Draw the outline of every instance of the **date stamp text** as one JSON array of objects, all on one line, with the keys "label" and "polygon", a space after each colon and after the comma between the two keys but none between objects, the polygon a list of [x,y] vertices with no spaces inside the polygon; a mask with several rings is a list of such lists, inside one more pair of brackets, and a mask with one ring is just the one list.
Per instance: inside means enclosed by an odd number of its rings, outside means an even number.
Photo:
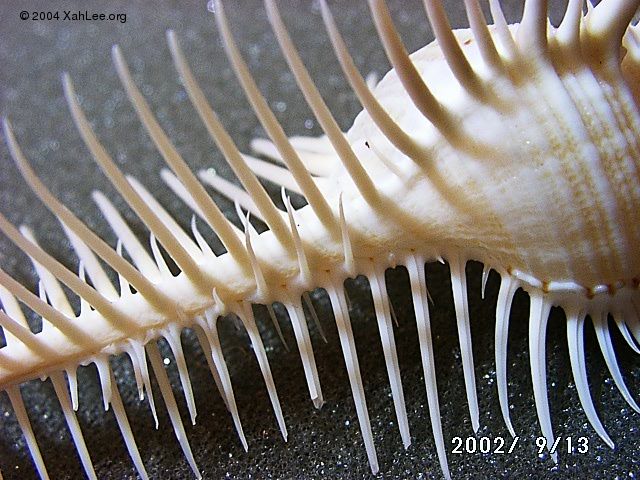
[{"label": "date stamp text", "polygon": [[[485,436],[470,436],[465,438],[458,436],[454,436],[451,441],[452,447],[451,454],[512,454],[519,445],[524,442],[517,436],[506,439],[500,436],[493,437]],[[558,437],[550,444],[544,436],[535,437],[535,445],[538,455],[542,455],[546,451],[552,454],[559,452],[570,454],[579,454],[583,455],[589,453],[589,439],[584,436],[576,437],[570,436]]]}]

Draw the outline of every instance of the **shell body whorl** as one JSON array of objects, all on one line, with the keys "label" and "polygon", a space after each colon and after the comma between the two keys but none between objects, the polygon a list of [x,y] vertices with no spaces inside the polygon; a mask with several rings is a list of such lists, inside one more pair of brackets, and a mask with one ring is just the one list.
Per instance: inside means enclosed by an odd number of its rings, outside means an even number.
[{"label": "shell body whorl", "polygon": [[[493,148],[478,153],[451,146],[413,104],[393,70],[377,85],[377,97],[402,128],[410,132],[425,148],[424,157],[413,161],[388,142],[365,111],[358,117],[348,135],[364,164],[382,181],[381,189],[399,202],[419,226],[422,236],[413,238],[415,243],[441,252],[451,243],[492,259],[495,264],[525,272],[542,283],[572,282],[588,290],[600,285],[629,284],[640,272],[639,230],[640,196],[638,142],[639,112],[628,83],[620,71],[591,65],[555,62],[547,58],[530,60],[525,66],[515,63],[508,72],[509,80],[486,69],[474,44],[470,30],[455,32],[470,61],[494,89],[495,98],[482,103],[470,97],[454,77],[435,45],[428,45],[411,57],[437,98],[451,108],[470,137]],[[554,32],[550,32],[549,58],[558,58],[561,45],[555,42]],[[402,176],[399,181],[378,157],[396,165]],[[403,228],[391,223],[387,235],[394,235]],[[380,222],[368,227],[384,229]]]}]

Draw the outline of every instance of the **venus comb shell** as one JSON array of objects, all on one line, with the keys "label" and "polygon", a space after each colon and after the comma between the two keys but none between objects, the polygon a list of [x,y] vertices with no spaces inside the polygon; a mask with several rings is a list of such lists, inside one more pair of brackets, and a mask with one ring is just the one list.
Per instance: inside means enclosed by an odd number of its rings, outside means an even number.
[{"label": "venus comb shell", "polygon": [[[131,7],[123,46],[112,50],[118,81],[104,59],[104,70],[88,69],[68,55],[47,76],[68,68],[63,89],[82,142],[68,120],[41,130],[39,136],[74,140],[34,148],[9,84],[1,109],[17,126],[4,122],[3,212],[19,229],[0,216],[4,258],[27,258],[4,240],[8,237],[37,262],[38,284],[13,262],[2,260],[0,327],[8,344],[0,349],[0,389],[6,391],[0,465],[5,478],[23,478],[34,470],[13,445],[23,432],[40,476],[57,477],[131,476],[135,470],[143,478],[185,477],[187,469],[207,477],[284,474],[269,464],[269,474],[261,470],[261,452],[280,458],[286,476],[363,476],[369,467],[398,477],[442,470],[444,477],[502,476],[512,461],[537,477],[551,472],[559,459],[558,475],[626,476],[638,438],[629,435],[609,454],[620,410],[638,409],[633,396],[636,378],[620,372],[640,338],[638,278],[640,274],[638,65],[640,36],[630,24],[639,2],[607,0],[583,13],[580,0],[548,9],[556,28],[548,25],[546,1],[526,1],[523,16],[506,14],[520,24],[507,27],[497,2],[491,2],[495,26],[488,27],[476,1],[393,5],[406,43],[417,45],[429,27],[424,6],[438,41],[407,57],[384,1],[370,0],[370,40],[379,51],[357,66],[366,73],[387,56],[394,68],[370,91],[355,70],[346,76],[365,108],[344,137],[330,112],[342,103],[330,88],[318,85],[330,108],[326,109],[296,54],[296,47],[313,74],[318,72],[302,41],[291,43],[274,2],[248,7],[210,2],[216,14],[197,19],[186,36],[176,24],[165,47],[139,52],[131,44],[154,37],[128,30],[145,25],[140,7]],[[347,74],[352,65],[339,33],[358,57],[340,8],[359,12],[357,24],[369,22],[366,6],[320,5],[283,19],[294,32],[308,17],[327,24],[320,65],[336,51]],[[53,221],[44,222],[8,184],[19,176],[10,159],[15,159],[27,181],[61,221],[80,262],[61,249]],[[294,77],[281,59],[271,62],[239,40],[268,28],[244,25],[246,12],[269,18]],[[346,424],[348,433],[331,442],[356,446],[320,450],[298,437],[303,422]],[[513,453],[489,462],[476,452],[455,453],[455,438],[511,442],[517,432],[521,443]],[[250,146],[265,158],[284,159],[290,173],[270,162],[241,156],[258,125],[242,95],[244,89],[272,142],[254,140]],[[262,103],[244,61],[262,89],[281,67],[287,96]],[[47,320],[38,335],[26,328],[16,298]],[[289,136],[314,127],[329,138],[288,141],[269,113],[272,108]],[[55,430],[66,431],[65,420],[79,455],[57,453]],[[557,341],[545,356],[547,335],[568,344],[569,358],[558,368]],[[148,66],[172,59],[179,73],[156,78]],[[57,121],[67,109],[59,94],[43,92]],[[58,25],[44,21],[20,24],[49,39]],[[566,451],[567,439],[575,444],[587,437],[591,449],[580,458]],[[56,159],[70,156],[73,175],[51,172]],[[180,442],[152,433],[155,415],[164,432],[170,423]],[[154,89],[173,91],[174,101],[164,106],[154,102]],[[272,306],[281,332],[251,304]],[[294,209],[287,194],[303,192],[310,205]],[[215,52],[215,89],[202,62]],[[265,193],[252,171],[283,187]],[[320,323],[304,322],[309,300],[315,303]],[[94,157],[126,202],[98,174],[89,157]],[[489,281],[486,301],[479,299],[489,268],[500,274]],[[103,404],[113,410],[116,420],[90,412]],[[42,422],[37,398],[56,413]],[[231,340],[233,321],[251,340]],[[596,371],[613,378],[603,396]],[[270,230],[258,235],[250,223],[262,218]],[[587,314],[597,335],[582,340]],[[92,194],[100,210],[83,204],[94,187],[106,192]],[[234,79],[221,52],[227,52],[243,88]],[[577,387],[571,395],[556,391],[572,379]],[[223,91],[232,98],[233,109],[221,108]],[[536,440],[550,446],[557,440],[562,448],[537,450]],[[362,275],[343,295],[343,280],[358,276]],[[100,382],[90,370],[75,368],[94,361]],[[552,306],[562,306],[567,316],[549,315]],[[249,195],[233,183],[229,164]],[[42,386],[26,381],[48,376],[52,380]],[[210,40],[213,32],[224,39],[224,49]],[[485,264],[482,286],[477,265],[471,259]],[[584,342],[593,352],[585,368]],[[576,405],[560,412],[559,399]],[[427,263],[444,260],[451,271]],[[325,288],[311,300],[302,293]],[[537,426],[520,413],[537,414]],[[353,115],[336,119],[344,129]],[[135,401],[136,383],[146,400]],[[289,443],[280,447],[276,427]],[[174,191],[191,209],[175,203]],[[320,411],[310,412],[305,394]],[[450,24],[473,29],[451,32]],[[102,214],[116,233],[100,224]],[[403,273],[384,271],[400,264]],[[278,335],[293,349],[285,352]],[[2,18],[20,18],[12,10]],[[302,452],[313,458],[299,463]],[[427,284],[435,302],[428,303]]]}]

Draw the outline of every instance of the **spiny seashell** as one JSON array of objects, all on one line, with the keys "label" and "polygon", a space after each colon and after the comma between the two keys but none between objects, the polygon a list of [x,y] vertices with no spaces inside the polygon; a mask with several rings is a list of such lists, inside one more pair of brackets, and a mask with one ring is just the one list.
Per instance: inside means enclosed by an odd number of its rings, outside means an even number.
[{"label": "spiny seashell", "polygon": [[[181,372],[176,381],[182,383],[192,420],[203,382],[188,380],[179,335],[181,326],[194,326],[198,337],[186,345],[212,348],[218,384],[242,440],[245,436],[238,420],[245,412],[228,385],[213,323],[218,313],[236,313],[251,337],[284,436],[287,406],[283,416],[272,376],[249,303],[284,302],[293,321],[294,334],[303,358],[309,392],[317,407],[323,400],[313,355],[299,300],[302,292],[319,286],[328,289],[340,331],[331,341],[353,350],[341,283],[357,273],[369,276],[383,344],[385,363],[391,380],[394,409],[385,421],[397,420],[405,447],[419,436],[427,444],[432,422],[470,409],[472,426],[459,424],[440,441],[435,427],[437,457],[417,462],[417,470],[432,469],[438,459],[446,477],[454,458],[452,436],[471,437],[484,421],[484,409],[478,414],[464,270],[466,260],[480,260],[501,274],[496,333],[499,398],[508,429],[512,430],[506,395],[505,344],[510,299],[520,285],[531,295],[531,321],[519,314],[517,323],[527,323],[535,405],[547,443],[553,440],[548,410],[544,347],[546,319],[552,304],[566,308],[570,359],[581,382],[583,316],[590,313],[614,380],[632,406],[637,407],[622,382],[606,322],[608,311],[633,350],[637,339],[638,199],[635,70],[637,54],[635,31],[627,28],[638,2],[607,0],[580,19],[581,2],[571,1],[561,29],[548,31],[544,2],[527,1],[522,26],[491,28],[500,55],[487,46],[479,53],[485,20],[473,15],[475,32],[456,32],[453,41],[438,2],[427,2],[431,19],[439,27],[439,43],[454,51],[443,60],[439,48],[430,45],[412,57],[435,100],[413,75],[381,2],[371,1],[377,25],[401,80],[391,71],[373,92],[400,127],[362,113],[348,133],[346,144],[327,116],[322,127],[335,133],[332,148],[324,141],[297,141],[299,152],[322,148],[322,155],[302,154],[322,194],[313,194],[313,185],[288,157],[297,182],[283,171],[252,160],[249,165],[293,191],[301,184],[312,206],[279,213],[238,161],[234,167],[251,195],[251,200],[210,171],[201,177],[265,220],[272,231],[257,236],[249,227],[238,238],[183,168],[177,153],[156,128],[154,142],[196,200],[185,195],[170,172],[163,179],[204,217],[196,224],[212,223],[233,254],[215,259],[194,227],[195,242],[181,232],[137,183],[132,184],[144,201],[136,205],[134,191],[124,192],[184,273],[175,278],[167,272],[154,239],[151,243],[155,263],[119,224],[114,212],[106,213],[141,275],[126,265],[115,252],[87,236],[71,217],[64,218],[76,249],[98,294],[20,239],[7,221],[1,228],[84,298],[79,321],[64,317],[71,313],[54,278],[39,266],[41,296],[54,310],[3,275],[1,283],[65,333],[47,324],[44,332],[35,336],[15,322],[22,320],[10,296],[3,292],[4,315],[0,321],[9,345],[1,350],[0,380],[21,420],[19,390],[12,384],[49,375],[62,404],[87,474],[92,476],[95,447],[82,452],[88,423],[77,424],[70,404],[76,403],[74,383],[76,365],[96,361],[107,406],[110,400],[139,473],[145,476],[145,448],[136,449],[147,438],[126,433],[124,409],[108,365],[108,354],[126,351],[134,358],[139,379],[146,378],[143,343],[161,386],[154,399],[167,401],[172,423],[194,472],[204,452],[192,454],[173,397],[169,392],[154,338],[166,337]],[[450,264],[452,291],[461,339],[467,406],[458,381],[455,413],[438,407],[428,330],[427,295],[421,280],[421,263],[442,258]],[[395,336],[419,335],[430,401],[417,381],[412,384],[423,405],[414,416],[423,431],[409,430],[402,387],[396,354],[391,306],[387,301],[384,268],[406,264],[414,288],[419,332],[398,328]],[[361,356],[346,355],[364,442],[371,466],[376,471],[381,437],[371,433],[356,363],[366,372]],[[127,298],[110,303],[118,295],[78,236],[121,273],[120,287]],[[113,51],[118,72],[142,117],[147,113],[118,50]],[[188,94],[197,97],[174,36],[168,39]],[[591,422],[605,442],[611,442],[589,403],[588,386],[577,388]],[[200,112],[232,161],[240,159],[205,109]],[[83,120],[70,81],[65,79],[66,94],[82,130]],[[604,444],[589,427],[582,432],[590,441],[590,458]],[[21,161],[20,149],[7,124],[4,135],[15,159]],[[91,384],[80,393],[81,410],[91,407]],[[507,427],[495,425],[491,439],[501,435],[510,444]],[[42,245],[50,234],[32,222]],[[256,151],[269,155],[274,148],[255,142]],[[533,438],[525,439],[522,448],[535,453]],[[272,23],[279,23],[272,3],[267,2]],[[343,365],[337,348],[333,349],[333,365]],[[331,316],[325,296],[324,301],[325,329]],[[454,50],[460,44],[473,69]],[[96,197],[104,212],[110,208],[104,197]],[[234,386],[247,372],[233,371]],[[101,142],[106,134],[98,124],[94,127]],[[213,389],[205,390],[208,399],[219,401]],[[77,148],[78,165],[88,152]],[[215,19],[222,23],[222,8],[218,4]],[[62,370],[72,383],[70,398]],[[156,172],[157,162],[140,170]],[[391,466],[393,452],[380,463]],[[279,41],[287,41],[282,29],[277,28]],[[130,295],[127,280],[140,292]],[[405,321],[412,322],[410,300]],[[91,144],[91,131],[85,128],[84,137]],[[55,200],[45,197],[47,206],[55,208]],[[14,475],[11,461],[3,473]],[[128,413],[134,428],[139,416]],[[126,400],[127,409],[141,407]],[[209,428],[219,428],[221,416]],[[350,463],[350,475],[360,471]],[[89,302],[102,314],[89,311]],[[457,466],[469,462],[470,452]],[[264,415],[266,402],[257,408]],[[167,476],[158,469],[152,476]]]}]

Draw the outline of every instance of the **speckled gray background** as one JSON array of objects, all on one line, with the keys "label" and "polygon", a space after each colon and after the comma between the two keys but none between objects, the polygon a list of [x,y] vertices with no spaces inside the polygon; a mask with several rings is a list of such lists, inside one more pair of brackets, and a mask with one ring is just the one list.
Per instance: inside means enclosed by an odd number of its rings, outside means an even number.
[{"label": "speckled gray background", "polygon": [[[214,165],[223,176],[232,177],[189,102],[174,73],[165,39],[165,30],[174,28],[205,92],[241,149],[247,151],[249,139],[262,133],[226,62],[211,15],[203,2],[148,1],[135,3],[111,1],[55,1],[45,2],[2,2],[0,9],[0,114],[9,116],[25,152],[52,191],[113,245],[116,240],[88,195],[96,187],[110,194],[142,238],[146,230],[110,187],[89,156],[73,126],[61,90],[60,73],[70,72],[85,110],[109,152],[124,170],[140,179],[187,229],[192,214],[165,188],[158,175],[162,162],[128,103],[110,61],[110,46],[119,43],[134,75],[160,121],[186,160],[195,169]],[[205,478],[367,478],[370,474],[357,423],[335,326],[323,295],[314,297],[330,342],[325,346],[314,328],[312,334],[326,405],[317,412],[310,403],[297,351],[285,352],[266,322],[260,324],[289,430],[288,444],[279,435],[259,370],[245,336],[223,320],[222,340],[250,450],[244,454],[192,332],[184,331],[183,338],[198,409],[197,426],[190,427],[173,362],[168,368],[196,460]],[[588,436],[591,450],[584,456],[560,451],[560,465],[555,467],[547,456],[537,457],[532,441],[539,433],[532,396],[527,349],[527,295],[516,296],[510,333],[509,390],[513,422],[522,440],[512,455],[448,454],[453,478],[633,478],[638,471],[639,419],[622,400],[604,365],[591,327],[586,328],[587,360],[594,402],[617,447],[611,452],[588,426],[572,382],[562,313],[555,310],[549,325],[548,360],[550,404],[556,435]],[[362,280],[350,285],[355,333],[380,465],[380,478],[440,478],[428,417],[417,339],[405,273],[400,270],[388,273],[393,304],[400,320],[396,335],[413,443],[405,453],[400,441],[368,289]],[[242,50],[262,88],[289,134],[319,134],[282,58],[258,0],[227,2],[227,12]],[[447,266],[428,264],[428,284],[435,303],[432,314],[441,409],[448,448],[452,437],[472,435],[466,403]],[[319,88],[343,128],[348,127],[360,107],[342,77],[322,27],[317,5],[301,1],[281,0],[283,15]],[[473,339],[482,426],[480,436],[507,436],[498,407],[493,360],[493,317],[499,279],[492,273],[485,301],[479,299],[481,265],[472,262],[468,267]],[[193,478],[174,437],[164,408],[159,408],[161,430],[155,431],[147,404],[137,401],[129,360],[121,359],[112,362],[144,463],[152,478]],[[99,478],[137,478],[111,412],[104,414],[94,366],[80,370],[81,393],[78,417]],[[22,387],[27,406],[48,469],[53,478],[82,478],[82,471],[50,383],[35,382]],[[76,262],[57,224],[21,181],[4,144],[0,141],[0,210],[14,222],[32,225],[46,249],[74,270]],[[337,20],[362,71],[384,73],[388,67],[364,1],[334,3]],[[5,394],[0,395],[0,466],[5,479],[27,479],[36,476]],[[432,36],[419,1],[392,1],[389,6],[410,51],[431,40]],[[70,10],[127,14],[126,22],[20,21],[18,12]],[[0,265],[33,290],[37,282],[27,259],[0,237]],[[640,391],[640,368],[618,333],[612,335],[631,391]],[[454,26],[467,25],[460,1],[447,1],[447,8]],[[519,19],[522,1],[504,1],[509,20]],[[295,344],[291,326],[282,324],[289,344]],[[551,2],[557,23],[562,2]],[[233,212],[230,203],[218,199],[226,211]]]}]

